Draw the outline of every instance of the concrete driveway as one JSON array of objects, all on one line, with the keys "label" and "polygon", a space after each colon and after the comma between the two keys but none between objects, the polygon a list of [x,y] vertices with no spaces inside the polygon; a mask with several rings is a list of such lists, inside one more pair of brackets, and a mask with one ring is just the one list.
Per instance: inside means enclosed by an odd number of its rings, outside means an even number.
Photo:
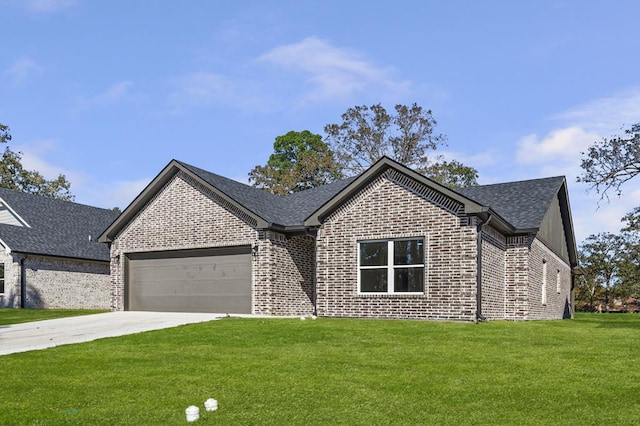
[{"label": "concrete driveway", "polygon": [[227,316],[226,314],[155,312],[131,312],[114,312],[56,319],[4,326],[0,326],[0,355],[44,349],[61,345],[86,342],[102,338],[119,336],[147,331],[174,327],[187,324],[211,321]]}]

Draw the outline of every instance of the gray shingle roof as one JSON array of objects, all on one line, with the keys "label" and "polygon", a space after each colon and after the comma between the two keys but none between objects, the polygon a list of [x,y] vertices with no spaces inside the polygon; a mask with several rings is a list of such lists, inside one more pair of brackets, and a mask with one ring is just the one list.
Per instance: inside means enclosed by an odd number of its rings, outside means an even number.
[{"label": "gray shingle roof", "polygon": [[181,165],[258,216],[270,223],[286,226],[301,226],[307,217],[348,185],[355,178],[349,178],[287,196],[279,196],[267,192],[207,171],[185,163],[177,161]]},{"label": "gray shingle roof", "polygon": [[[221,176],[182,162],[177,162],[199,177],[269,223],[285,226],[301,226],[305,219],[354,181],[356,177],[349,178],[287,196],[278,196],[236,181]],[[539,227],[553,199],[557,194],[564,180],[564,176],[469,187],[456,190],[462,195],[476,202],[492,209],[517,229],[531,229]]]},{"label": "gray shingle roof", "polygon": [[558,193],[564,181],[564,176],[495,184],[469,187],[458,189],[459,193],[481,204],[491,208],[517,229],[526,229],[539,228],[551,202]]},{"label": "gray shingle roof", "polygon": [[0,188],[0,198],[31,226],[23,227],[4,224],[0,224],[0,239],[6,243],[12,251],[16,252],[105,261],[109,261],[109,249],[107,245],[97,241],[98,237],[116,218],[119,214],[114,211],[46,197]]}]

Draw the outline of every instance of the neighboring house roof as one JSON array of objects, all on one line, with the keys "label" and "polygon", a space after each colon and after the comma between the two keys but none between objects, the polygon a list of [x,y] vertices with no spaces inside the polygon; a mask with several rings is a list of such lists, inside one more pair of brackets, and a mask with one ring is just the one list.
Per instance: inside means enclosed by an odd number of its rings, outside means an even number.
[{"label": "neighboring house roof", "polygon": [[113,241],[118,232],[135,216],[163,185],[167,183],[176,173],[182,171],[204,184],[211,190],[254,219],[260,228],[267,228],[282,231],[301,232],[307,227],[319,226],[324,218],[374,179],[391,168],[462,205],[464,213],[479,216],[483,219],[492,218],[491,224],[507,234],[535,233],[540,226],[555,196],[560,196],[566,205],[565,212],[566,219],[565,230],[569,244],[575,245],[566,189],[566,180],[562,177],[557,177],[499,184],[470,187],[458,190],[454,190],[430,179],[385,156],[360,175],[287,196],[278,196],[173,159],[122,214],[100,237],[101,242]]},{"label": "neighboring house roof", "polygon": [[459,188],[458,192],[484,205],[489,206],[517,229],[534,229],[539,227],[553,200],[565,181],[564,176],[521,181]]},{"label": "neighboring house roof", "polygon": [[[117,218],[118,214],[114,211],[17,191],[0,188],[0,199],[9,209],[13,217],[21,220],[4,221],[0,225],[0,239],[12,252],[104,261],[109,261],[109,247],[98,242],[98,237],[103,230]],[[8,224],[9,221],[18,224]]]}]

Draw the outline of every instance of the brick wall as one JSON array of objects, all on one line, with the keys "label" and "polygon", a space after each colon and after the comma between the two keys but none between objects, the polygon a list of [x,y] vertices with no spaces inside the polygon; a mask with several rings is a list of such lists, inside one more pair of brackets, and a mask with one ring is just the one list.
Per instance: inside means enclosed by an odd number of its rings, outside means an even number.
[{"label": "brick wall", "polygon": [[[239,218],[232,205],[227,205],[216,194],[206,191],[184,174],[178,174],[161,189],[156,195],[120,233],[111,245],[111,310],[124,310],[124,254],[134,252],[204,248],[254,244],[259,235],[247,218]],[[261,294],[260,282],[256,283],[254,274],[254,293]],[[254,265],[258,260],[254,259]]]},{"label": "brick wall", "polygon": [[[25,261],[26,292],[25,297],[25,307],[30,308],[86,309],[108,309],[110,305],[110,287],[109,266],[107,262],[103,262],[32,255],[28,255]],[[0,307],[20,307],[21,287],[21,270],[19,260],[21,256],[4,253],[0,256],[5,266],[5,292],[0,299]]]},{"label": "brick wall", "polygon": [[[571,273],[570,266],[556,255],[539,240],[535,239],[530,249],[528,278],[529,282],[529,306],[528,319],[558,319],[570,317],[571,292]],[[546,303],[542,304],[543,271],[546,263]]]},{"label": "brick wall", "polygon": [[[387,172],[363,189],[349,201],[326,219],[319,230],[317,246],[318,314],[323,316],[389,318],[416,318],[471,321],[475,319],[476,273],[476,229],[460,213],[461,207],[427,188],[409,184],[403,176],[396,172]],[[425,293],[417,295],[367,295],[358,293],[357,282],[358,267],[357,262],[358,240],[405,238],[408,237],[424,237],[426,246]]]},{"label": "brick wall", "polygon": [[255,313],[281,315],[311,315],[313,311],[313,265],[314,243],[312,238],[305,236],[286,237],[285,235],[269,231],[261,233],[261,242],[259,247],[260,261],[256,268],[257,280],[262,291],[256,298]]},{"label": "brick wall", "polygon": [[19,261],[11,254],[1,249],[0,254],[0,262],[4,264],[5,270],[5,292],[0,295],[0,307],[5,307],[16,308],[20,307],[20,268]]},{"label": "brick wall", "polygon": [[257,253],[252,258],[252,312],[258,314],[289,315],[310,315],[313,311],[313,239],[305,236],[288,237],[274,232],[256,230],[256,224],[253,219],[185,174],[180,173],[169,182],[156,195],[120,233],[111,245],[111,309],[124,310],[124,257],[126,253],[149,251],[172,250],[246,245],[257,246]]},{"label": "brick wall", "polygon": [[523,320],[528,319],[529,299],[528,285],[529,263],[529,254],[530,236],[514,236],[507,238],[506,243],[505,266],[506,283],[505,296],[505,318],[512,320]]},{"label": "brick wall", "polygon": [[26,284],[26,291],[25,308],[96,309],[109,309],[110,303],[109,292],[110,288],[109,267],[108,262],[85,261],[73,259],[68,259],[29,255],[25,262]]},{"label": "brick wall", "polygon": [[[527,236],[511,237],[507,239],[506,267],[507,271],[506,302],[507,310],[505,318],[515,320],[554,319],[570,318],[571,310],[571,273],[570,266],[556,255],[539,240],[534,235]],[[545,262],[547,271],[546,284],[546,304],[542,301],[543,271]]]},{"label": "brick wall", "polygon": [[484,226],[482,233],[482,314],[487,320],[501,319],[505,319],[505,284],[506,280],[505,273],[506,237],[490,226]]}]

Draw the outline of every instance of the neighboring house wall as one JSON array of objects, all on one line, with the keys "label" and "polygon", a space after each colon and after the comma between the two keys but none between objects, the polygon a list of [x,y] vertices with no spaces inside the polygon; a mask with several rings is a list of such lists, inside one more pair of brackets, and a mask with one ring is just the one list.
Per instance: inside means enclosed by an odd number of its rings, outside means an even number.
[{"label": "neighboring house wall", "polygon": [[[25,279],[25,292],[24,303],[26,308],[88,309],[108,309],[110,304],[110,289],[109,266],[107,262],[93,261],[32,255],[28,255],[24,261]],[[20,307],[21,301],[21,271],[20,260],[24,255],[3,253],[0,257],[0,261],[4,261],[5,271],[5,293],[0,302],[2,307]]]},{"label": "neighboring house wall", "polygon": [[[318,315],[337,317],[416,318],[471,321],[475,319],[476,275],[476,228],[468,223],[468,219],[460,216],[461,206],[431,190],[406,179],[398,173],[392,171],[385,173],[364,188],[325,220],[318,232],[317,245]],[[422,236],[425,241],[425,293],[416,295],[388,294],[382,295],[358,294],[358,241],[367,240],[405,238]]]},{"label": "neighboring house wall", "polygon": [[0,262],[4,264],[4,274],[5,272],[4,281],[4,293],[0,294],[0,307],[20,308],[20,265],[18,260],[10,253],[8,253],[3,249],[0,253]]},{"label": "neighboring house wall", "polygon": [[25,307],[30,308],[91,309],[108,309],[110,304],[110,289],[109,266],[107,262],[102,262],[29,255],[25,261],[26,289]]},{"label": "neighboring house wall", "polygon": [[484,226],[482,234],[482,314],[487,320],[501,319],[505,319],[505,303],[506,267],[505,263],[506,255],[506,237],[490,226]]}]

